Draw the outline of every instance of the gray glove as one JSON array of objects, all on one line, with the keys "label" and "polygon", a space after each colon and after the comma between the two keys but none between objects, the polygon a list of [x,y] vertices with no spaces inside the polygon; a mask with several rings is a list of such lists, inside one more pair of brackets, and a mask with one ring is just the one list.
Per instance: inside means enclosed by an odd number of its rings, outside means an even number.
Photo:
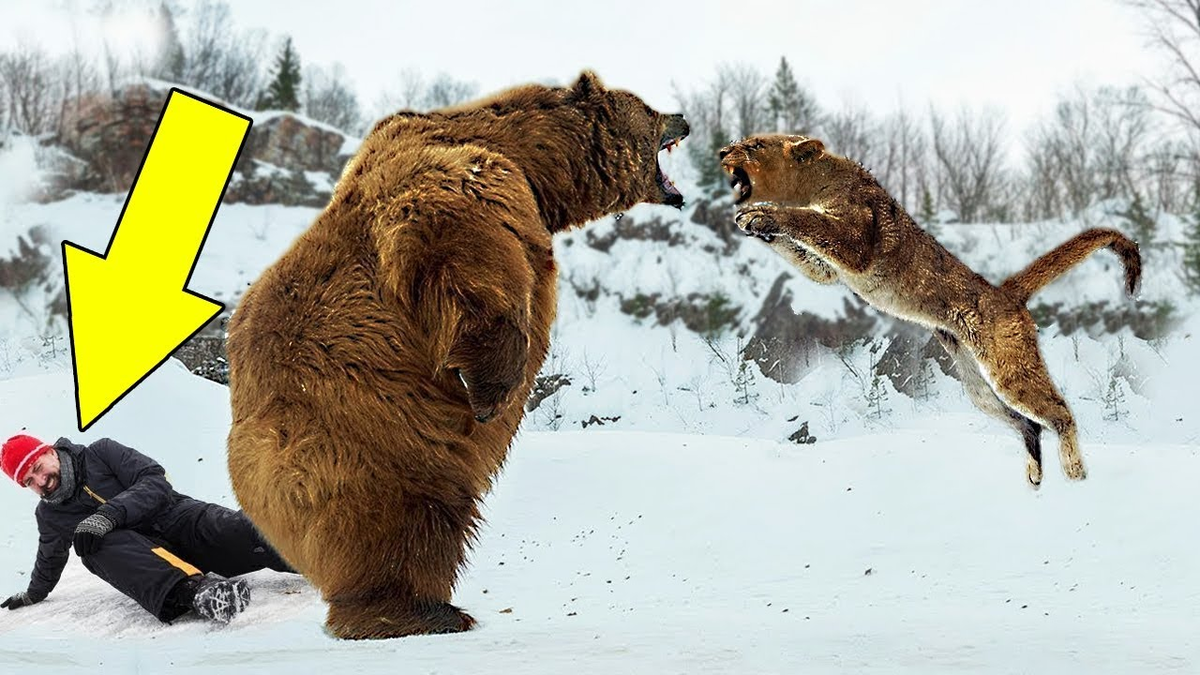
[{"label": "gray glove", "polygon": [[81,521],[75,528],[73,544],[76,555],[82,557],[96,552],[100,547],[102,537],[116,527],[114,522],[106,516],[97,512]]},{"label": "gray glove", "polygon": [[28,593],[23,591],[13,595],[8,598],[2,603],[0,603],[0,607],[6,608],[12,610],[25,606],[35,604],[37,601],[31,598]]}]

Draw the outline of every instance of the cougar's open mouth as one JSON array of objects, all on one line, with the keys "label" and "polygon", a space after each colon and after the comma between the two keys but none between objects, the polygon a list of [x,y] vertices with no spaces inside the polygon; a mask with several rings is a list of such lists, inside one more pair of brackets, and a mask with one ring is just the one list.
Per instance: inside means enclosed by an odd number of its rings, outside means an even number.
[{"label": "cougar's open mouth", "polygon": [[749,199],[752,191],[752,185],[748,175],[744,169],[739,166],[729,170],[731,178],[730,185],[733,191],[734,204],[741,204]]}]

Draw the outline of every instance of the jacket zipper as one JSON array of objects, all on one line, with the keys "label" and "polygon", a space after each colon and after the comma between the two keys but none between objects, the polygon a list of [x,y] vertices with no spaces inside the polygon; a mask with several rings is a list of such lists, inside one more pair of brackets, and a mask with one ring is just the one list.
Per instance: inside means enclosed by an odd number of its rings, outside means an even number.
[{"label": "jacket zipper", "polygon": [[101,504],[105,504],[106,500],[101,497],[89,488],[88,486],[84,485],[83,488],[87,493]]}]

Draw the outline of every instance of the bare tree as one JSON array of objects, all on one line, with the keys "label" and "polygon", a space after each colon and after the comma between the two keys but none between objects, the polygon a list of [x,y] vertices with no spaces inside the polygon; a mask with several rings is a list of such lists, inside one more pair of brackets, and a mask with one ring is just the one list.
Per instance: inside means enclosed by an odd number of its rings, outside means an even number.
[{"label": "bare tree", "polygon": [[1026,184],[1025,196],[1020,213],[1024,220],[1029,221],[1047,219],[1061,215],[1063,211],[1062,191],[1057,172],[1053,148],[1043,140],[1041,127],[1035,127],[1026,135],[1026,160],[1025,172],[1022,177]]},{"label": "bare tree", "polygon": [[726,72],[722,69],[718,69],[717,76],[708,82],[703,89],[685,93],[674,85],[674,94],[680,108],[692,127],[690,145],[709,145],[712,133],[717,130],[721,131],[719,143],[723,144],[734,139],[733,132],[729,132],[726,122],[731,85]]},{"label": "bare tree", "polygon": [[349,79],[342,64],[336,64],[329,68],[311,65],[306,67],[303,79],[302,104],[306,115],[342,130],[354,133],[358,131],[362,116],[356,95],[348,83]]},{"label": "bare tree", "polygon": [[420,72],[415,69],[408,68],[401,71],[396,86],[386,90],[377,98],[375,106],[377,116],[384,116],[400,110],[413,110],[424,111],[453,106],[469,100],[478,94],[478,84],[458,80],[445,73],[440,73],[432,80],[427,82]]},{"label": "bare tree", "polygon": [[730,97],[731,85],[726,68],[718,68],[717,76],[702,90],[684,94],[675,86],[675,96],[682,111],[691,126],[691,134],[686,146],[689,159],[697,172],[697,185],[713,196],[726,192],[723,172],[719,167],[718,150],[736,138],[735,134],[730,132],[727,125],[727,108]]},{"label": "bare tree", "polygon": [[[0,147],[3,147],[5,141],[10,133],[12,126],[9,121],[9,96],[5,79],[0,75]],[[4,57],[0,54],[0,63]]]},{"label": "bare tree", "polygon": [[184,65],[181,78],[182,82],[230,103],[252,108],[263,85],[264,76],[261,66],[265,49],[265,34],[261,31],[240,31],[233,27],[229,6],[220,0],[200,0],[193,10],[189,28],[184,41]]},{"label": "bare tree", "polygon": [[841,109],[826,116],[821,125],[822,140],[831,151],[856,161],[871,169],[877,165],[874,153],[877,148],[879,132],[877,123],[868,109],[860,104],[846,103]]},{"label": "bare tree", "polygon": [[926,172],[927,143],[920,124],[906,109],[901,108],[883,121],[880,128],[881,149],[877,154],[875,172],[879,179],[910,213],[916,212]]},{"label": "bare tree", "polygon": [[1137,192],[1137,165],[1142,161],[1151,123],[1149,101],[1143,91],[1137,87],[1122,88],[1102,87],[1095,93],[1095,102],[1098,114],[1097,167],[1099,174],[1100,198],[1109,198],[1121,195],[1130,196]]},{"label": "bare tree", "polygon": [[953,123],[931,109],[930,117],[933,147],[937,170],[937,183],[944,202],[957,212],[961,221],[974,221],[983,215],[1002,180],[1004,117],[996,109],[987,109],[976,116],[963,107]]},{"label": "bare tree", "polygon": [[57,125],[58,102],[61,95],[50,58],[38,47],[21,42],[13,52],[0,54],[0,81],[4,90],[7,122],[12,128],[30,135],[38,135],[54,130]]},{"label": "bare tree", "polygon": [[1183,143],[1176,140],[1165,139],[1158,142],[1145,156],[1147,190],[1152,207],[1176,213],[1186,207],[1192,183],[1188,168],[1189,148]]},{"label": "bare tree", "polygon": [[734,132],[738,137],[742,137],[775,130],[771,122],[766,102],[767,78],[755,68],[747,64],[722,64],[718,69],[718,80],[727,84],[731,105],[736,118],[737,127]]},{"label": "bare tree", "polygon": [[425,87],[423,77],[417,69],[409,67],[400,70],[395,86],[385,89],[376,99],[374,117],[382,117],[400,110],[415,110],[422,107]]},{"label": "bare tree", "polygon": [[989,197],[985,203],[979,219],[985,222],[1002,223],[1009,223],[1018,219],[1022,211],[1021,204],[1027,201],[1029,188],[1026,182],[1002,165],[998,170],[994,184]]},{"label": "bare tree", "polygon": [[1044,216],[1060,215],[1063,208],[1076,215],[1099,200],[1121,196],[1130,197],[1139,192],[1138,166],[1144,161],[1145,147],[1150,126],[1148,101],[1139,88],[1117,89],[1105,86],[1091,91],[1077,84],[1072,92],[1060,98],[1052,116],[1036,125],[1027,136],[1030,166],[1028,173],[1053,182],[1056,192],[1051,199],[1051,186],[1033,186],[1032,196]]},{"label": "bare tree", "polygon": [[75,117],[86,96],[101,91],[100,76],[93,63],[81,50],[77,42],[72,50],[59,59],[57,67],[57,74],[61,87],[61,95],[59,104],[57,132],[62,133],[64,123]]},{"label": "bare tree", "polygon": [[456,105],[469,100],[477,95],[478,88],[477,84],[457,80],[444,73],[440,73],[433,79],[425,90],[424,99],[424,107],[429,110],[443,108]]},{"label": "bare tree", "polygon": [[1156,96],[1155,108],[1183,124],[1195,143],[1200,144],[1200,0],[1126,0],[1127,4],[1143,12],[1151,44],[1165,55],[1168,65],[1165,74],[1149,84]]},{"label": "bare tree", "polygon": [[1046,150],[1056,182],[1061,186],[1063,203],[1073,214],[1079,214],[1092,203],[1097,193],[1097,172],[1095,164],[1094,144],[1097,134],[1091,97],[1077,85],[1071,95],[1060,98],[1054,109],[1052,117],[1041,122],[1035,129],[1032,135],[1035,145]]},{"label": "bare tree", "polygon": [[115,96],[129,71],[112,44],[105,40],[103,46],[103,52],[101,61],[102,67],[101,75],[110,95]]}]

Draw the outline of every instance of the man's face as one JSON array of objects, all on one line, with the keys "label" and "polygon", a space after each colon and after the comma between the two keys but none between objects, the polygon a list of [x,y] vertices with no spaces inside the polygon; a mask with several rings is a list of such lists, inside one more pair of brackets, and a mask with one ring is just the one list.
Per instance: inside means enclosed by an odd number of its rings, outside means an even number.
[{"label": "man's face", "polygon": [[33,463],[24,480],[24,486],[32,490],[42,498],[51,493],[60,485],[60,463],[56,452],[52,450],[43,453]]}]

